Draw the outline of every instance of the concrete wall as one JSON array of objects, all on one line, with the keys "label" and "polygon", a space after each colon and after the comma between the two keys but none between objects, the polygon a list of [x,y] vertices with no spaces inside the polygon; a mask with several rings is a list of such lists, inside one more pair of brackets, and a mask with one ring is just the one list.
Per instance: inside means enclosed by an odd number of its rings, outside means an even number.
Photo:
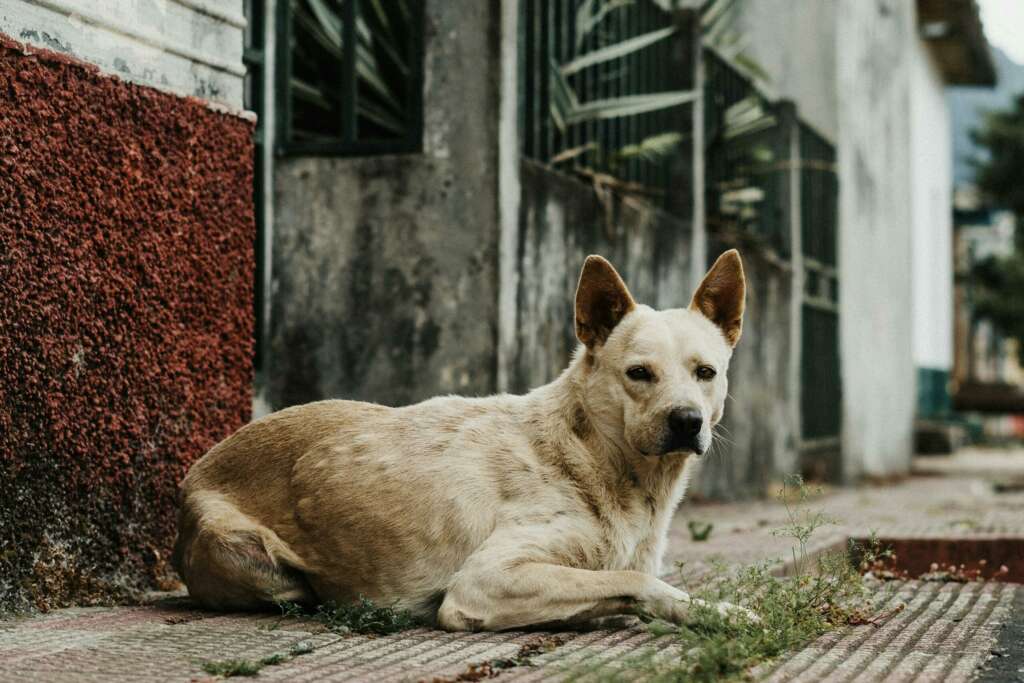
[{"label": "concrete wall", "polygon": [[913,3],[884,0],[873,2],[843,0],[837,10],[837,38],[838,156],[840,184],[840,344],[843,390],[843,433],[844,473],[849,479],[861,475],[881,476],[908,470],[915,399],[915,377],[912,348],[913,333],[912,286],[911,139],[909,118],[912,51],[917,30]]},{"label": "concrete wall", "polygon": [[516,343],[511,365],[512,391],[521,392],[551,381],[565,368],[577,343],[573,330],[573,300],[581,266],[587,254],[598,253],[609,259],[621,273],[636,300],[661,309],[688,306],[693,288],[689,275],[692,233],[690,224],[639,201],[615,202],[610,217],[589,185],[530,161],[522,161],[521,176],[522,193],[515,267],[518,274],[515,316]]},{"label": "concrete wall", "polygon": [[484,394],[496,391],[498,245],[497,153],[500,9],[498,3],[462,2],[427,2],[425,27],[424,144],[423,154],[364,158],[279,158],[274,179],[274,219],[270,348],[266,369],[268,402],[273,409],[330,396],[402,404],[445,393]]},{"label": "concrete wall", "polygon": [[242,63],[244,19],[243,0],[5,0],[0,6],[0,31],[29,44],[50,49],[98,66],[104,72],[118,75],[126,80],[184,95],[191,95],[238,110],[243,107],[243,80],[245,69]]},{"label": "concrete wall", "polygon": [[770,95],[797,102],[801,118],[830,140],[836,140],[838,120],[835,77],[836,61],[836,0],[744,0],[737,28],[745,38],[744,51],[769,77],[758,82]]},{"label": "concrete wall", "polygon": [[[913,2],[890,0],[748,0],[741,22],[747,37],[747,52],[770,76],[765,88],[773,93],[794,100],[801,117],[833,141],[837,148],[839,184],[840,347],[843,391],[843,457],[845,477],[903,472],[909,464],[915,391],[913,340],[912,235],[917,215],[922,229],[948,207],[936,186],[948,163],[939,160],[919,186],[912,185],[911,84],[925,76]],[[919,103],[932,109],[920,112],[921,123],[931,128],[918,139],[921,144],[933,144],[936,125],[941,127],[944,107],[933,101],[934,85],[930,77],[915,86]],[[942,156],[948,141],[929,151]]]},{"label": "concrete wall", "polygon": [[726,247],[736,246],[742,254],[747,282],[747,298],[742,337],[736,348],[729,370],[729,395],[719,437],[721,441],[707,460],[695,483],[694,492],[711,498],[731,500],[761,497],[769,493],[769,485],[783,475],[799,471],[797,458],[799,437],[799,396],[791,351],[800,341],[792,335],[798,331],[792,324],[793,279],[791,268],[754,246],[741,244],[715,244],[710,252],[714,257]]}]

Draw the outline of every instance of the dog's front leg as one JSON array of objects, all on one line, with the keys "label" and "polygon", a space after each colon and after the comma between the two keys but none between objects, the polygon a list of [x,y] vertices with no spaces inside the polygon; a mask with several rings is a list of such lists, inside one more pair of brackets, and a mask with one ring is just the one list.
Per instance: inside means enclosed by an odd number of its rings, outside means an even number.
[{"label": "dog's front leg", "polygon": [[[653,576],[635,571],[595,571],[539,562],[527,562],[504,569],[464,568],[448,591],[438,613],[438,625],[448,630],[502,630],[552,622],[574,622],[612,615],[647,613],[673,623],[685,623],[697,600]],[[718,608],[729,616],[737,614],[756,620],[756,616],[741,608],[723,604]]]}]

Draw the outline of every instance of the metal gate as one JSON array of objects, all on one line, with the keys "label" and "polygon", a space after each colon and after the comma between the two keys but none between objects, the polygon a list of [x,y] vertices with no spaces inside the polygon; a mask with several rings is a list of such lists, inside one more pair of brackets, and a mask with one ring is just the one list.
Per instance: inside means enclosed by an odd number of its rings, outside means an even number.
[{"label": "metal gate", "polygon": [[793,331],[799,344],[799,410],[798,439],[801,471],[813,478],[835,480],[841,476],[840,437],[842,408],[839,348],[839,272],[837,266],[837,211],[838,189],[834,146],[800,119],[792,102],[768,100],[748,78],[710,48],[704,52],[707,219],[709,242],[723,245],[744,242],[771,253],[793,273],[792,305],[799,318]]},{"label": "metal gate", "polygon": [[840,478],[841,390],[839,348],[839,273],[837,267],[837,209],[838,187],[833,146],[805,124],[799,123],[800,173],[800,219],[804,284],[801,311],[801,467],[808,474],[832,480]]}]

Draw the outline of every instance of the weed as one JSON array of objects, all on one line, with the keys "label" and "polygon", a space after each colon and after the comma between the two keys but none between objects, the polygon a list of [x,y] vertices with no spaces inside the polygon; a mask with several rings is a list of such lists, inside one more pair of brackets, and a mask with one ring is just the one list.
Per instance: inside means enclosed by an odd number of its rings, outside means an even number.
[{"label": "weed", "polygon": [[[845,625],[872,624],[876,626],[895,612],[873,616],[864,581],[846,552],[829,553],[813,558],[807,548],[816,529],[834,522],[820,511],[810,511],[805,506],[809,493],[801,478],[792,478],[784,484],[779,496],[787,511],[787,523],[775,533],[793,539],[792,560],[793,575],[784,578],[772,575],[779,562],[764,562],[734,570],[721,562],[713,563],[711,573],[691,595],[706,602],[694,604],[689,624],[676,625],[654,619],[646,626],[656,637],[673,639],[675,647],[667,653],[660,641],[659,652],[653,649],[619,662],[613,667],[570,671],[570,678],[585,677],[589,680],[714,681],[740,679],[754,666],[805,645],[828,630]],[[757,624],[722,616],[714,605],[721,600],[752,609],[762,620]]]},{"label": "weed", "polygon": [[[986,581],[984,574],[987,566],[987,560],[981,559],[976,568],[969,568],[964,564],[950,564],[943,568],[937,563],[931,563],[930,571],[920,576],[920,580],[947,583],[965,583]],[[997,580],[1009,573],[1009,568],[1004,564],[992,574],[991,580]]]},{"label": "weed", "polygon": [[708,539],[713,529],[713,524],[709,522],[704,523],[693,520],[689,520],[687,526],[692,540],[696,542],[704,541]]},{"label": "weed", "polygon": [[209,661],[202,664],[203,670],[210,675],[226,677],[244,676],[247,677],[256,676],[263,667],[263,663],[250,660],[238,659],[229,659],[231,660]]},{"label": "weed", "polygon": [[396,609],[392,606],[379,606],[367,598],[361,597],[354,603],[340,605],[332,601],[318,606],[311,612],[301,605],[289,602],[281,602],[277,604],[281,612],[281,618],[268,628],[274,629],[286,618],[308,618],[332,632],[343,634],[351,633],[377,635],[387,635],[425,625],[423,621],[406,610]]},{"label": "weed", "polygon": [[863,576],[883,581],[902,580],[909,578],[908,572],[898,568],[898,558],[890,547],[884,547],[873,529],[866,543],[859,543],[851,538],[849,544],[849,554],[859,571]]},{"label": "weed", "polygon": [[312,652],[315,648],[310,641],[300,641],[291,647],[288,653],[274,653],[257,661],[241,659],[235,659],[203,662],[202,669],[207,673],[214,676],[229,677],[241,676],[248,677],[256,676],[263,667],[281,664],[291,660],[295,657]]}]

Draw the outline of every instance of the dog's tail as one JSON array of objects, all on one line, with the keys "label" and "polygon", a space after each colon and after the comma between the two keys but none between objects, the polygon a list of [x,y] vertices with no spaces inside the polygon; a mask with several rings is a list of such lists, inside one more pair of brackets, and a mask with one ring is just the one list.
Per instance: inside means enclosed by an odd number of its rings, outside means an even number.
[{"label": "dog's tail", "polygon": [[219,609],[252,609],[279,602],[315,603],[315,595],[306,578],[307,565],[276,532],[258,522],[216,492],[195,492],[183,502],[172,562],[194,599],[209,607]]}]

